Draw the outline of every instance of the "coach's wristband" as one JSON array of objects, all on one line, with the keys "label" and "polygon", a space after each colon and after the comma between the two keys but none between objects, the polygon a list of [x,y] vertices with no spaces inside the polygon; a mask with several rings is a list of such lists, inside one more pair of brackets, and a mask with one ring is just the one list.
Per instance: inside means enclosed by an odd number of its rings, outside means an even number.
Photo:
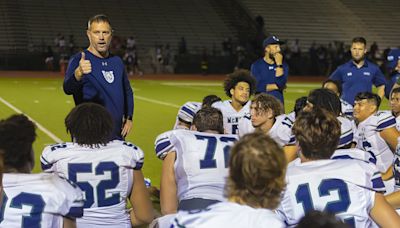
[{"label": "coach's wristband", "polygon": [[276,65],[277,68],[282,68],[284,66],[282,65]]},{"label": "coach's wristband", "polygon": [[132,116],[127,116],[126,118],[127,120],[131,120],[132,122]]}]

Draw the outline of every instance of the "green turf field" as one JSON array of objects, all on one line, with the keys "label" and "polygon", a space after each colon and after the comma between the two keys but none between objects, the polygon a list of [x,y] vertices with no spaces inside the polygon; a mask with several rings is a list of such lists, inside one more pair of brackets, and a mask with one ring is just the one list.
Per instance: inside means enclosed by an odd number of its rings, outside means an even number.
[{"label": "green turf field", "polygon": [[[188,101],[201,101],[204,96],[211,94],[215,94],[227,100],[222,88],[222,82],[218,81],[170,81],[142,80],[138,81],[132,80],[131,84],[133,87],[135,95],[135,102],[134,125],[133,130],[126,140],[137,144],[145,153],[144,175],[152,180],[153,185],[159,186],[161,163],[154,154],[154,140],[157,135],[172,128],[175,122],[175,119],[179,106]],[[67,114],[74,105],[72,97],[65,95],[62,89],[62,79],[34,78],[0,78],[0,119],[5,118],[19,110],[31,117],[47,130],[47,134],[43,130],[37,129],[37,139],[34,145],[36,157],[36,164],[33,172],[40,172],[40,164],[39,157],[44,146],[55,143],[56,137],[64,141],[69,141],[70,137],[66,132],[64,125],[64,119]],[[299,97],[307,94],[309,90],[319,87],[320,83],[289,83],[285,95],[285,108],[286,112],[291,111],[293,107],[295,99]],[[381,109],[388,109],[387,100],[382,103]],[[15,108],[15,110],[6,105],[6,103]]]}]

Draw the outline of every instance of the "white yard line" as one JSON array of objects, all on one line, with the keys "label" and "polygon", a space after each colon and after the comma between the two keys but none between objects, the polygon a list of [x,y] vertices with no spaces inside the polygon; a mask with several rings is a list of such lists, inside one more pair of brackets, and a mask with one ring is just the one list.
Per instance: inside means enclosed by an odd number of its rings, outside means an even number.
[{"label": "white yard line", "polygon": [[148,98],[136,95],[134,95],[134,98],[137,99],[150,102],[153,103],[167,106],[175,108],[179,108],[182,106],[171,103],[161,101]]},{"label": "white yard line", "polygon": [[35,123],[38,128],[48,136],[56,142],[59,143],[63,142],[63,140],[62,140],[55,135],[39,123],[35,120],[25,113],[24,113],[20,110],[11,104],[1,97],[0,96],[0,101],[14,111],[19,114],[23,114],[28,117],[31,121]]}]

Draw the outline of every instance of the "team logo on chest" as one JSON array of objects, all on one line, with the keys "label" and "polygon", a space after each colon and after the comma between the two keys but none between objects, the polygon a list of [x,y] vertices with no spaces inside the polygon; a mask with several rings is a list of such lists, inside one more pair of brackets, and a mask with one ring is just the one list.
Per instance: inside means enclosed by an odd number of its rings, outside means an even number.
[{"label": "team logo on chest", "polygon": [[114,76],[113,71],[106,71],[102,70],[102,73],[105,79],[108,83],[112,83],[114,80]]}]

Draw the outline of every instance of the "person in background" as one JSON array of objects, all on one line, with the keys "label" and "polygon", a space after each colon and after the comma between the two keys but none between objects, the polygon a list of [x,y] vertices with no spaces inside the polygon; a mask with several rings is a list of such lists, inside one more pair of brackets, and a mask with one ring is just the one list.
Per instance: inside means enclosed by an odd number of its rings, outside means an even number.
[{"label": "person in background", "polygon": [[361,92],[372,92],[372,85],[375,85],[377,88],[377,93],[381,99],[384,95],[385,85],[386,82],[383,74],[377,65],[366,59],[367,47],[366,39],[362,37],[355,37],[352,41],[351,50],[350,48],[352,59],[349,61],[341,65],[330,75],[329,79],[339,81],[342,85],[343,93],[341,98],[351,105],[355,104],[354,103],[354,99],[357,94]]},{"label": "person in background", "polygon": [[267,93],[275,97],[283,103],[284,101],[283,91],[286,87],[289,71],[288,64],[284,60],[284,58],[282,54],[280,45],[284,43],[275,36],[270,36],[263,41],[264,55],[263,57],[255,61],[251,66],[251,74],[257,79],[257,84],[256,93]]}]

